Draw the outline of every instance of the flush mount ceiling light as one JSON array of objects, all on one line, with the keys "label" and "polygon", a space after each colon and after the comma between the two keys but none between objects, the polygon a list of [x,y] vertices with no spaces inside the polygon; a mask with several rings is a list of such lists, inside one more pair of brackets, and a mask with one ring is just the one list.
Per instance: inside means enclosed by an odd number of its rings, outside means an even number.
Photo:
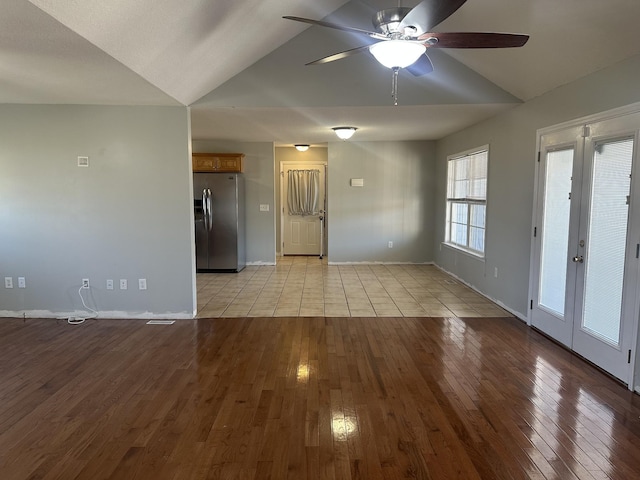
[{"label": "flush mount ceiling light", "polygon": [[351,138],[357,129],[356,127],[344,126],[340,126],[342,127],[334,127],[332,128],[338,137],[343,140],[347,140],[347,139]]},{"label": "flush mount ceiling light", "polygon": [[376,59],[381,64],[388,68],[406,68],[414,63],[425,53],[426,49],[425,44],[402,40],[391,40],[375,43],[369,47],[369,51]]},{"label": "flush mount ceiling light", "polygon": [[307,151],[310,147],[308,144],[296,144],[294,145],[297,150],[301,152]]}]

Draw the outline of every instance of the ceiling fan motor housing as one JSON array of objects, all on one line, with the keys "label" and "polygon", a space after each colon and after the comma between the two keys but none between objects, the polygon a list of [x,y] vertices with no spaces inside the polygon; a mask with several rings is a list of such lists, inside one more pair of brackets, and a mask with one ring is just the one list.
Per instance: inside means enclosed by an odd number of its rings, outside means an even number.
[{"label": "ceiling fan motor housing", "polygon": [[403,36],[416,37],[424,33],[420,27],[415,25],[405,26],[403,31],[399,31],[399,26],[404,17],[413,9],[408,7],[398,7],[396,8],[385,9],[376,13],[373,17],[372,21],[373,25],[377,31],[385,35],[390,36],[394,34],[399,34]]}]

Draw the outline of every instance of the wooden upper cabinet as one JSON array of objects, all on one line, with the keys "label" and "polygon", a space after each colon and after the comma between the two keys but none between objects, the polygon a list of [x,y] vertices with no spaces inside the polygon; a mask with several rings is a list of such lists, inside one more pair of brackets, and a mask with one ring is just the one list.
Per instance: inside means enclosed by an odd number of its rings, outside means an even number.
[{"label": "wooden upper cabinet", "polygon": [[235,173],[243,172],[243,159],[245,155],[241,153],[192,153],[193,168],[193,172],[237,172]]}]

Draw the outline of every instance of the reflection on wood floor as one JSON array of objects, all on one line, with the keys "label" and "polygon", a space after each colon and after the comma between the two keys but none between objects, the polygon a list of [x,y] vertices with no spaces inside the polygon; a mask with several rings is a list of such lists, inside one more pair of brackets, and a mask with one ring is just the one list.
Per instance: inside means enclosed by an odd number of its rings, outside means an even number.
[{"label": "reflection on wood floor", "polygon": [[181,320],[170,326],[148,325],[138,320],[91,320],[75,327],[60,321],[4,319],[0,324],[0,469],[2,480],[45,479],[380,479],[403,478],[432,479],[637,479],[640,450],[639,397],[514,318],[268,318]]}]

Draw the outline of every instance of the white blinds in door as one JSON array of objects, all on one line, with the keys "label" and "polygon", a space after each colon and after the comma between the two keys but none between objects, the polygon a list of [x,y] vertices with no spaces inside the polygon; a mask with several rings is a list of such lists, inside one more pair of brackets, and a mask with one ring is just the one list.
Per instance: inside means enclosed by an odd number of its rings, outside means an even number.
[{"label": "white blinds in door", "polygon": [[633,149],[633,139],[625,139],[597,144],[594,152],[586,263],[585,297],[584,302],[583,327],[614,345],[619,344],[625,258],[629,205],[629,198]]},{"label": "white blinds in door", "polygon": [[570,198],[574,152],[573,148],[554,151],[547,153],[542,228],[539,295],[539,305],[558,316],[563,317],[565,312],[565,300],[567,269],[567,251],[569,235],[570,208],[571,204]]}]

